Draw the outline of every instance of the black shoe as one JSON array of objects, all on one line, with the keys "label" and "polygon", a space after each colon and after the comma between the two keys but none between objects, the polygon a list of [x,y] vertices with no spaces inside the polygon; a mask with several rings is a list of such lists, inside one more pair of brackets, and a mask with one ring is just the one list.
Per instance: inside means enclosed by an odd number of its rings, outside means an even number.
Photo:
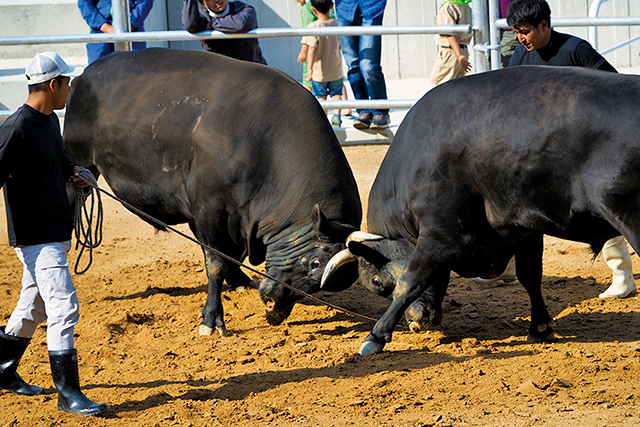
[{"label": "black shoe", "polygon": [[17,395],[27,395],[32,396],[42,393],[43,388],[31,385],[25,382],[17,373],[17,368],[21,358],[30,342],[30,338],[17,337],[5,334],[5,328],[3,325],[0,329],[0,389],[8,390]]},{"label": "black shoe", "polygon": [[361,113],[357,119],[356,120],[355,119],[353,124],[354,128],[359,129],[368,129],[370,126],[372,122],[373,118],[373,114],[371,113]]},{"label": "black shoe", "polygon": [[89,416],[96,415],[102,412],[106,409],[106,405],[96,403],[87,398],[80,390],[77,359],[77,353],[75,349],[69,349],[71,350],[49,351],[49,355],[52,375],[54,383],[58,391],[58,410],[73,413],[84,416]]},{"label": "black shoe", "polygon": [[390,119],[388,114],[382,114],[378,115],[374,115],[370,127],[373,130],[382,130],[388,128],[388,127],[390,123]]}]

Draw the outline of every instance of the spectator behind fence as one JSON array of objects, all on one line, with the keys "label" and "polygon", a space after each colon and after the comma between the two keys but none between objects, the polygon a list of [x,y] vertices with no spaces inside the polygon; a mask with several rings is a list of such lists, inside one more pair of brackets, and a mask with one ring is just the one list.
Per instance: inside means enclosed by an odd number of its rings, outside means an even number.
[{"label": "spectator behind fence", "polygon": [[[111,0],[78,0],[78,4],[81,14],[85,21],[89,25],[91,34],[100,33],[113,33],[114,29],[112,25],[112,4]],[[151,11],[153,4],[153,0],[129,0],[131,32],[135,32],[144,31],[144,21]],[[114,43],[87,43],[86,47],[89,64],[102,57],[114,51]],[[132,42],[132,50],[139,50],[146,48],[146,42]]]},{"label": "spectator behind fence", "polygon": [[[320,100],[326,100],[328,96],[333,100],[340,100],[343,89],[343,80],[342,57],[340,50],[339,36],[304,36],[301,44],[308,46],[307,62],[308,66],[308,79],[312,84],[312,94]],[[311,5],[313,12],[319,19],[309,24],[309,28],[337,27],[337,21],[329,15],[334,5],[332,0],[311,0]],[[336,109],[331,121],[332,127],[341,127],[340,111]]]},{"label": "spectator behind fence", "polygon": [[[455,35],[441,34],[435,36],[436,43],[439,47],[438,54],[431,73],[430,80],[432,84],[437,85],[449,80],[465,76],[471,67],[467,45],[471,40],[472,34],[459,34]],[[447,0],[441,6],[438,12],[436,20],[436,25],[472,25],[472,11],[468,4],[472,0]]]},{"label": "spectator behind fence", "polygon": [[[515,31],[521,44],[516,49],[511,59],[509,66],[531,65],[574,66],[590,68],[613,72],[618,71],[586,41],[574,36],[557,32],[551,28],[550,17],[551,13],[548,3],[544,0],[513,0],[509,6],[507,14],[507,22]],[[620,236],[606,241],[602,250],[604,261],[612,270],[613,275],[612,283],[606,291],[600,294],[600,298],[624,298],[636,290],[636,284],[632,270],[632,263],[626,241]],[[512,278],[503,274],[500,278]],[[486,279],[482,279],[482,283],[486,283]],[[487,279],[493,281],[498,279]]]},{"label": "spectator behind fence", "polygon": [[[381,66],[381,56],[382,40],[381,36],[362,35],[360,36],[340,36],[342,50],[348,69],[347,77],[355,98],[359,100],[387,100],[386,84]],[[386,0],[336,0],[336,13],[339,26],[381,26],[386,5]],[[390,123],[388,109],[372,109],[370,110],[358,110],[359,117],[354,121],[353,126],[358,129],[370,128],[376,130],[386,129]]]},{"label": "spectator behind fence", "polygon": [[[182,11],[182,24],[185,30],[192,33],[215,30],[230,34],[246,33],[258,27],[257,15],[254,7],[239,1],[217,0],[184,0]],[[248,39],[215,39],[201,40],[203,47],[208,51],[231,57],[236,59],[265,64],[267,63],[262,54],[257,37]]]},{"label": "spectator behind fence", "polygon": [[[520,43],[515,32],[512,28],[505,28],[500,31],[501,36],[500,41],[500,48],[502,67],[504,68],[508,67],[511,58],[516,48]],[[500,18],[506,18],[508,7],[512,0],[500,0]]]},{"label": "spectator behind fence", "polygon": [[[307,59],[308,49],[308,45],[304,44],[301,44],[301,49],[298,55],[297,62],[303,65],[302,83],[305,88],[312,92],[312,83],[307,79],[308,69]],[[301,22],[303,27],[308,27],[310,24],[318,19],[311,9],[311,2],[306,2],[306,0],[293,0],[301,5]],[[341,100],[348,100],[348,94],[346,86],[343,78],[343,86]],[[348,116],[352,115],[351,109],[346,108],[341,110],[341,115]],[[331,18],[335,19],[335,14],[333,8],[330,14]]]}]

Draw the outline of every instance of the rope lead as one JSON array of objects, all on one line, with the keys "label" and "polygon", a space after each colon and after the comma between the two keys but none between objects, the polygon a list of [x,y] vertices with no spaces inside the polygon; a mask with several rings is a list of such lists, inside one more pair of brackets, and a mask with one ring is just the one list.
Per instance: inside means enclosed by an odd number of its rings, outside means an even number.
[{"label": "rope lead", "polygon": [[[79,177],[91,186],[85,189],[75,187],[75,201],[74,224],[74,230],[76,238],[76,250],[80,248],[74,268],[74,272],[79,275],[84,273],[88,270],[92,263],[93,259],[92,251],[102,243],[103,207],[100,192],[93,189],[98,188],[96,179],[90,171],[86,169],[82,169],[79,173]],[[87,249],[89,258],[88,262],[85,268],[79,271],[79,265],[85,249]],[[94,210],[97,206],[97,213],[94,226]],[[90,207],[87,209],[87,200],[90,196]]]},{"label": "rope lead", "polygon": [[[253,268],[190,236],[142,211],[111,193],[99,187],[95,178],[89,170],[82,170],[79,176],[92,187],[92,190],[86,193],[81,189],[76,188],[76,212],[74,223],[77,241],[76,248],[82,245],[76,264],[76,274],[81,274],[87,271],[92,261],[92,250],[100,245],[102,241],[103,210],[100,192],[119,202],[133,212],[199,245],[203,248],[235,264],[272,281],[317,303],[327,306],[346,314],[371,322],[376,322],[377,319],[357,313],[320,299]],[[93,215],[94,205],[93,189],[97,190],[98,212],[94,235],[91,234],[91,223]],[[81,255],[85,248],[89,250],[89,262],[86,268],[80,272],[77,271]],[[91,203],[90,214],[86,208],[86,200],[91,194]],[[83,215],[87,223],[85,228],[82,222]]]}]

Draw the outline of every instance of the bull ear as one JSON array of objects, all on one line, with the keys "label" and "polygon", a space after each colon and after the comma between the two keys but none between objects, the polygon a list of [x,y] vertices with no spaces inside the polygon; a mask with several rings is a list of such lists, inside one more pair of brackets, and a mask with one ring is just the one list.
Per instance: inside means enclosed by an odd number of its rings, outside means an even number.
[{"label": "bull ear", "polygon": [[317,203],[312,210],[311,218],[317,233],[331,237],[332,241],[340,242],[345,241],[350,234],[356,230],[353,226],[330,222],[328,218],[322,212],[319,205]]},{"label": "bull ear", "polygon": [[390,262],[390,259],[388,258],[380,251],[382,243],[378,241],[350,241],[348,244],[348,248],[351,253],[355,255],[363,258],[377,269],[379,270],[386,264]]}]

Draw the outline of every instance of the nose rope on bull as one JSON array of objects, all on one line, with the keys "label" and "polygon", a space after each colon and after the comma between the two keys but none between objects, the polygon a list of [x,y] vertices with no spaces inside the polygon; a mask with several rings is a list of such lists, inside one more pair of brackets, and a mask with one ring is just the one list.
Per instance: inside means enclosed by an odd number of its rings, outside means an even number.
[{"label": "nose rope on bull", "polygon": [[[82,170],[79,177],[85,181],[88,185],[97,190],[98,210],[98,219],[96,222],[96,228],[99,227],[101,231],[95,230],[95,238],[91,236],[90,226],[94,203],[93,198],[93,191],[89,192],[92,196],[91,203],[91,215],[88,214],[85,205],[86,200],[89,194],[82,191],[80,196],[76,188],[76,217],[74,221],[77,225],[76,231],[77,245],[82,247],[76,263],[76,270],[79,263],[81,255],[85,248],[89,249],[90,259],[87,266],[80,274],[85,273],[91,264],[92,258],[92,249],[96,248],[102,241],[102,232],[101,230],[103,222],[102,202],[99,194],[101,192],[121,203],[130,210],[163,227],[193,242],[223,258],[270,280],[317,303],[330,307],[336,310],[360,319],[376,323],[377,319],[357,313],[322,300],[255,269],[186,234],[149,215],[130,204],[98,186],[94,176],[87,170]],[[89,225],[86,230],[83,225],[83,216]],[[78,201],[82,201],[82,207],[79,207]],[[80,242],[80,236],[84,241]],[[83,208],[83,212],[79,211]]]}]

